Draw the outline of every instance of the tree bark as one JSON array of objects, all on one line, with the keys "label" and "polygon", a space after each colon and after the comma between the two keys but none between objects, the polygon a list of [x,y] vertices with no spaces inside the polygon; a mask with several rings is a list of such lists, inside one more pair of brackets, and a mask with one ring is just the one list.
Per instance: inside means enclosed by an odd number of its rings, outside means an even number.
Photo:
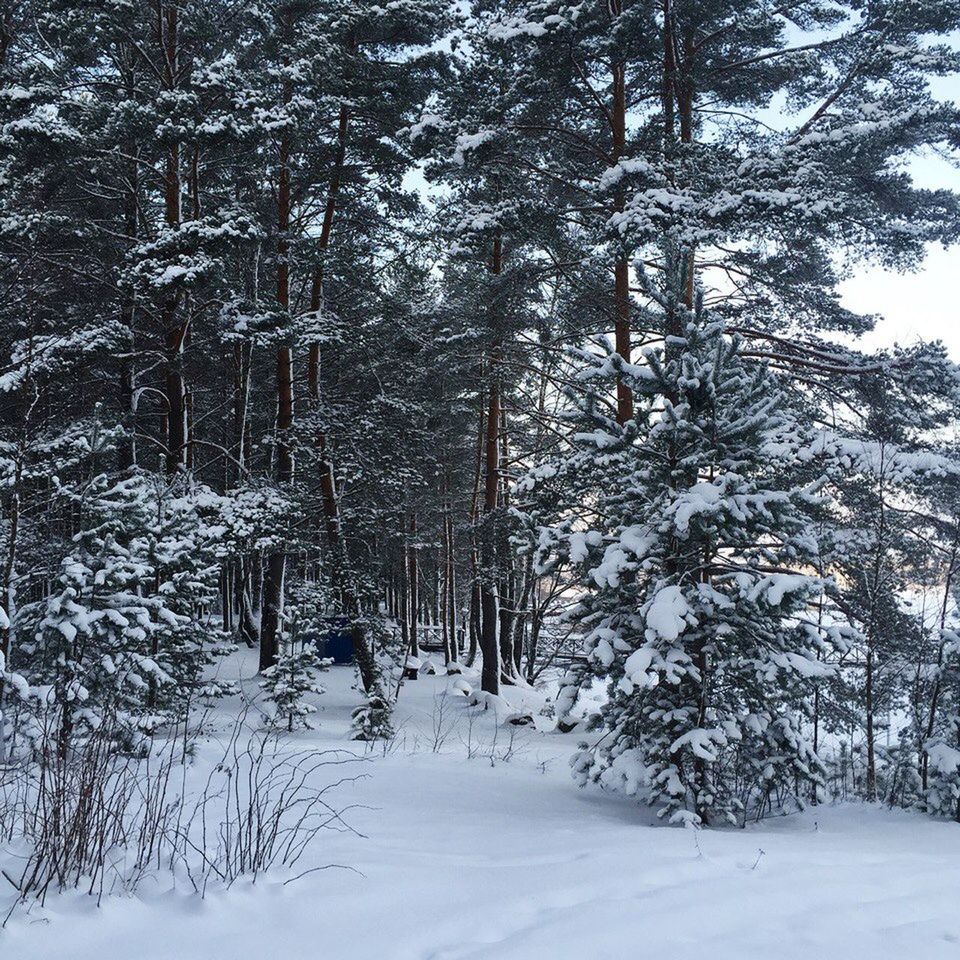
[{"label": "tree bark", "polygon": [[[183,370],[183,360],[187,334],[187,320],[180,315],[180,295],[173,293],[165,297],[161,310],[165,344],[165,393],[166,401],[165,424],[166,467],[169,474],[173,474],[186,466],[187,428],[186,388]],[[180,78],[179,4],[160,2],[158,9],[158,29],[163,61],[163,80],[166,90],[173,91],[178,89]],[[181,194],[180,143],[173,143],[167,151],[164,181],[164,216],[166,227],[171,230],[179,229],[181,222]]]},{"label": "tree bark", "polygon": [[[311,284],[310,309],[314,315],[318,314],[323,305],[323,279],[326,253],[329,248],[337,202],[341,185],[346,153],[346,147],[349,125],[349,108],[343,103],[339,111],[337,142],[321,227],[317,242],[318,258],[314,268]],[[318,343],[312,343],[309,348],[308,363],[308,387],[311,397],[319,398],[320,347]]]},{"label": "tree bark", "polygon": [[[121,310],[121,322],[127,334],[127,356],[123,361],[121,391],[124,414],[124,436],[118,451],[119,468],[123,470],[134,468],[137,462],[137,404],[136,335],[136,297],[132,290],[123,295]],[[130,159],[127,176],[129,180],[123,201],[123,217],[125,238],[128,248],[134,247],[138,240],[138,205],[140,176],[139,167],[139,147],[136,140],[130,140],[125,147]],[[126,97],[133,103],[136,96],[136,76],[133,64],[134,57],[131,53],[129,70],[125,78]]]},{"label": "tree bark", "polygon": [[451,506],[448,501],[445,507],[444,525],[445,533],[444,543],[445,551],[444,600],[443,618],[446,639],[445,654],[449,663],[459,661],[460,653],[457,629],[455,543]]},{"label": "tree bark", "polygon": [[[495,531],[491,521],[482,538],[480,582],[480,605],[481,621],[480,646],[483,659],[480,686],[485,693],[499,694],[501,664],[498,638],[499,616],[496,582],[496,554]],[[500,378],[498,349],[494,347],[491,351],[488,366],[488,404],[486,424],[484,492],[483,514],[490,522],[497,508],[500,485],[500,444],[499,435],[500,413]],[[494,241],[490,270],[495,276],[502,273],[502,241],[498,234]]]},{"label": "tree bark", "polygon": [[[276,350],[276,388],[277,398],[275,460],[275,476],[278,484],[287,485],[293,479],[294,465],[291,434],[294,416],[293,393],[293,359],[291,346],[282,343]],[[285,131],[281,136],[279,147],[279,166],[277,196],[277,277],[276,300],[283,316],[289,315],[290,299],[290,270],[291,186],[289,134]],[[260,636],[260,668],[264,669],[275,664],[279,651],[279,634],[283,611],[286,552],[282,547],[273,550],[268,558]],[[284,80],[284,104],[290,101],[292,94],[290,80]]]},{"label": "tree bark", "polygon": [[409,522],[408,560],[409,576],[409,593],[410,597],[409,610],[409,651],[412,656],[419,657],[420,653],[418,627],[420,598],[419,589],[419,575],[416,539],[417,535],[417,524],[416,515],[412,513]]},{"label": "tree bark", "polygon": [[[515,653],[513,645],[517,600],[517,589],[515,565],[512,551],[508,550],[506,556],[502,558],[500,565],[503,569],[500,585],[499,636],[502,681],[509,684],[517,679],[515,667]],[[508,474],[509,462],[509,445],[506,409],[501,401],[500,408],[500,441],[499,502],[505,513],[509,510],[510,502]]]},{"label": "tree bark", "polygon": [[866,799],[871,802],[877,800],[877,791],[875,749],[874,700],[874,651],[868,646],[866,659],[865,674],[866,743],[867,753],[866,786]]},{"label": "tree bark", "polygon": [[[631,360],[629,262],[626,256],[621,256],[615,261],[614,268],[615,348],[618,355],[628,364]],[[614,166],[623,159],[626,145],[626,68],[623,61],[612,64],[612,107],[610,112],[613,144],[612,157]],[[617,421],[622,425],[633,419],[634,409],[632,392],[622,378],[617,379]],[[615,193],[615,209],[621,214],[625,206],[625,197],[622,189],[618,188]],[[620,15],[620,2],[614,2],[611,8],[616,17]]]},{"label": "tree bark", "polygon": [[944,585],[944,598],[941,608],[939,620],[940,636],[938,646],[937,671],[930,698],[929,711],[919,746],[921,783],[924,793],[929,787],[929,755],[927,749],[927,743],[932,736],[936,727],[936,719],[943,687],[943,674],[942,670],[945,653],[946,641],[943,633],[949,611],[953,585],[960,547],[960,524],[954,517],[954,531]]}]

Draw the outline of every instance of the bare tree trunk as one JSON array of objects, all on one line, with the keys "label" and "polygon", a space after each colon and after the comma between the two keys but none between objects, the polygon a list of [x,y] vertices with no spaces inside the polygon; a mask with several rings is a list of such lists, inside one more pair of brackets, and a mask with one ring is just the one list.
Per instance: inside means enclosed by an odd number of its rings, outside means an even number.
[{"label": "bare tree trunk", "polygon": [[875,749],[874,703],[874,652],[868,644],[865,672],[866,745],[867,751],[866,790],[866,799],[871,802],[877,800],[877,791]]},{"label": "bare tree trunk", "polygon": [[[615,350],[629,364],[631,357],[629,263],[625,256],[617,259],[614,265]],[[615,62],[612,66],[612,107],[610,112],[613,144],[612,158],[615,165],[623,159],[626,143],[626,70],[624,62]],[[618,377],[617,388],[617,421],[622,425],[633,419],[633,391]],[[625,206],[624,190],[618,188],[615,194],[615,209],[622,214]],[[619,0],[612,0],[611,11],[618,18],[621,12]]]},{"label": "bare tree trunk", "polygon": [[4,5],[4,9],[0,9],[0,70],[5,66],[8,52],[13,42],[16,32],[14,22],[14,16],[20,5],[14,2]]},{"label": "bare tree trunk", "polygon": [[[25,444],[21,443],[17,452],[7,514],[8,524],[7,549],[3,573],[3,593],[2,604],[7,617],[5,625],[0,626],[0,675],[0,717],[4,716],[3,712],[5,689],[3,670],[11,670],[10,656],[16,641],[15,630],[17,599],[16,595],[17,563],[21,509],[21,490],[23,471],[23,458],[25,454]],[[6,760],[6,741],[0,727],[0,761]],[[26,423],[22,429],[26,435]]]},{"label": "bare tree trunk", "polygon": [[236,565],[234,573],[235,578],[234,593],[236,598],[238,619],[237,628],[240,635],[248,647],[252,648],[259,643],[259,625],[255,611],[253,592],[253,584],[259,582],[259,574],[256,570],[255,558],[243,557]]},{"label": "bare tree trunk", "polygon": [[234,629],[234,606],[232,593],[233,589],[233,577],[230,564],[226,564],[222,567],[220,578],[222,627],[225,632],[232,633]]},{"label": "bare tree trunk", "polygon": [[[124,437],[118,451],[119,466],[122,470],[135,467],[137,462],[137,404],[136,335],[136,296],[131,291],[124,295],[121,311],[121,322],[127,334],[127,355],[123,363],[121,390],[124,412]],[[140,175],[139,166],[139,147],[136,140],[131,140],[125,148],[130,158],[128,170],[129,182],[126,186],[123,203],[123,216],[125,240],[130,249],[138,242],[138,204]],[[131,50],[129,70],[125,79],[126,95],[131,103],[135,101],[136,91],[136,76],[133,64],[135,55]]]},{"label": "bare tree trunk", "polygon": [[[515,566],[512,550],[508,550],[506,556],[501,559],[502,574],[500,582],[499,639],[502,682],[513,683],[516,679],[514,667],[513,630],[517,601],[517,588]],[[499,503],[506,516],[510,506],[509,485],[509,445],[506,409],[501,401],[500,410],[500,438]]]},{"label": "bare tree trunk", "polygon": [[947,640],[943,634],[949,609],[953,582],[955,576],[960,546],[960,524],[954,519],[954,532],[944,586],[944,597],[939,618],[940,636],[938,645],[937,670],[930,700],[928,717],[924,728],[922,741],[919,746],[921,761],[921,779],[923,792],[927,791],[929,784],[929,755],[927,751],[927,743],[934,733],[941,694],[943,676],[942,669]]},{"label": "bare tree trunk", "polygon": [[[328,542],[332,561],[334,585],[340,596],[343,609],[348,616],[352,618],[351,635],[355,657],[364,689],[368,692],[373,688],[375,680],[375,663],[362,626],[359,621],[361,610],[359,597],[353,583],[349,567],[349,559],[342,531],[333,465],[327,451],[326,438],[321,432],[318,436],[318,451],[320,458],[321,500]],[[404,615],[400,622],[407,622]]]},{"label": "bare tree trunk", "polygon": [[[166,352],[165,357],[166,435],[165,440],[167,473],[172,474],[186,466],[187,426],[186,388],[183,371],[183,358],[187,335],[187,319],[180,316],[180,296],[175,293],[166,297],[161,310]],[[163,83],[168,92],[178,89],[180,78],[179,4],[158,2],[158,32],[163,60]],[[168,148],[164,181],[164,215],[167,228],[173,230],[179,229],[181,221],[181,190],[180,143],[174,143]]]},{"label": "bare tree trunk", "polygon": [[420,603],[418,558],[416,541],[417,533],[417,526],[416,515],[412,514],[409,521],[409,530],[408,557],[410,604],[409,651],[415,657],[419,657],[420,653],[418,630],[419,608]]},{"label": "bare tree trunk", "polygon": [[[339,111],[337,140],[333,168],[331,172],[323,218],[317,244],[319,257],[314,268],[311,286],[310,309],[312,313],[317,314],[323,305],[323,278],[326,254],[330,244],[335,213],[344,169],[349,123],[349,110],[346,104],[342,104]],[[319,380],[320,348],[318,343],[312,343],[309,348],[308,367],[308,383],[311,396],[319,397]]]},{"label": "bare tree trunk", "polygon": [[448,662],[455,662],[459,660],[460,655],[457,625],[454,532],[451,505],[448,500],[445,506],[444,523],[445,572],[444,581],[444,604],[443,613],[445,644],[445,653]]},{"label": "bare tree trunk", "polygon": [[874,802],[877,798],[876,755],[875,738],[875,651],[877,639],[877,599],[881,590],[881,583],[884,573],[884,554],[886,547],[885,465],[886,447],[881,443],[878,488],[878,509],[875,552],[872,567],[872,580],[869,584],[870,604],[865,634],[866,640],[865,687],[866,736],[867,762],[865,792],[867,801]]},{"label": "bare tree trunk", "polygon": [[[481,555],[480,600],[481,623],[480,644],[483,659],[480,688],[487,693],[499,694],[501,665],[498,635],[499,620],[498,599],[496,587],[496,554],[495,531],[491,521],[483,537]],[[495,347],[490,354],[488,370],[488,406],[486,424],[484,496],[484,516],[490,521],[497,508],[500,485],[500,386],[499,357]],[[502,273],[502,241],[499,235],[495,238],[490,271],[495,275]]]},{"label": "bare tree trunk", "polygon": [[534,580],[532,555],[528,555],[524,564],[521,588],[514,617],[514,637],[513,644],[514,670],[517,676],[521,676],[521,664],[522,654],[525,646],[524,642],[530,620],[530,609]]},{"label": "bare tree trunk", "polygon": [[[341,525],[333,462],[325,433],[322,429],[317,436],[317,447],[319,456],[321,499],[327,537],[331,552],[335,584],[340,595],[344,609],[354,620],[351,631],[355,657],[365,690],[370,691],[374,685],[375,669],[372,653],[359,620],[360,612],[359,598],[351,580],[346,546]],[[317,243],[318,255],[311,282],[310,311],[316,316],[323,306],[323,282],[325,259],[330,243],[336,210],[344,169],[350,117],[348,105],[342,104],[339,111],[337,141],[320,232]],[[308,374],[308,392],[314,404],[319,408],[320,394],[320,345],[314,342],[309,349],[307,366]]]},{"label": "bare tree trunk", "polygon": [[410,648],[410,637],[409,626],[410,622],[409,607],[408,547],[404,538],[400,562],[401,571],[400,600],[398,615],[401,629],[401,640],[405,657]]},{"label": "bare tree trunk", "polygon": [[467,629],[468,629],[468,642],[467,665],[472,667],[476,660],[478,653],[481,630],[481,613],[479,531],[481,485],[485,439],[484,420],[485,397],[481,395],[478,407],[478,425],[474,483],[471,499],[470,514],[471,546],[470,551],[470,571],[471,575]]},{"label": "bare tree trunk", "polygon": [[537,674],[536,663],[539,651],[539,644],[545,610],[535,599],[531,617],[526,669],[526,681],[531,684],[535,681]]},{"label": "bare tree trunk", "polygon": [[[277,403],[275,455],[275,478],[280,485],[288,484],[293,480],[294,466],[291,435],[294,415],[293,396],[293,355],[289,345],[281,344],[276,351],[276,381]],[[290,310],[290,267],[289,263],[291,216],[290,142],[288,133],[284,131],[279,142],[279,168],[277,194],[277,282],[276,297],[278,306],[285,315]],[[260,635],[260,668],[264,669],[275,664],[279,651],[279,636],[284,600],[286,551],[275,548],[268,557]],[[292,98],[291,82],[285,79],[283,98],[285,105]]]}]

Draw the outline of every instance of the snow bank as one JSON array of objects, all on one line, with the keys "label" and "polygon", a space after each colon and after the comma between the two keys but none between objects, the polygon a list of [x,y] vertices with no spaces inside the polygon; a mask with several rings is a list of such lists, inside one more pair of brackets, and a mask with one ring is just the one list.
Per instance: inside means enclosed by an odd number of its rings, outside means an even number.
[{"label": "snow bank", "polygon": [[[14,960],[124,960],[261,960],[274,956],[290,960],[618,960],[629,957],[680,960],[945,960],[960,957],[960,917],[955,904],[960,882],[960,828],[920,816],[863,806],[823,807],[741,830],[689,832],[661,825],[633,800],[572,786],[567,761],[582,733],[563,735],[507,725],[497,711],[474,707],[461,695],[445,698],[444,721],[452,725],[440,749],[433,751],[436,699],[464,682],[463,677],[421,677],[401,689],[394,750],[369,753],[356,764],[362,776],[329,795],[349,826],[325,832],[301,869],[314,871],[285,886],[279,876],[197,900],[184,879],[144,884],[135,898],[110,898],[99,912],[82,893],[51,899],[46,910],[15,918],[0,936],[0,956]],[[328,693],[318,699],[320,728],[295,735],[297,746],[344,747],[357,697],[352,669],[336,666],[325,677]],[[544,696],[528,690],[506,689],[511,710],[537,713]],[[251,682],[254,652],[242,651],[225,665]],[[216,751],[202,744],[189,776],[203,778]],[[663,627],[681,629],[673,601]]]}]

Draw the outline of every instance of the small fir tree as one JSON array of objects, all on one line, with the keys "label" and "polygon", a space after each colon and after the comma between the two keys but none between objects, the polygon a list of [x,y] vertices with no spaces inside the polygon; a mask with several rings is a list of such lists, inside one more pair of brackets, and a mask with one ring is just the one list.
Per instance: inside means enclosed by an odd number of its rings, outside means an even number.
[{"label": "small fir tree", "polygon": [[320,611],[327,593],[324,585],[316,583],[298,583],[291,591],[296,603],[286,611],[281,639],[281,650],[274,665],[261,671],[260,687],[264,692],[266,701],[274,706],[270,722],[275,726],[286,726],[289,733],[298,728],[314,729],[309,717],[318,712],[309,695],[322,695],[326,690],[317,680],[317,675],[329,668],[333,660],[320,657],[315,645],[318,626],[322,623]]},{"label": "small fir tree", "polygon": [[[606,732],[596,747],[582,749],[574,765],[579,782],[594,780],[641,795],[677,823],[741,822],[747,811],[795,794],[794,784],[819,778],[819,764],[802,730],[803,690],[827,669],[815,657],[822,638],[807,621],[806,608],[821,586],[809,572],[817,547],[806,531],[808,510],[816,503],[815,490],[792,484],[789,466],[769,454],[793,428],[780,391],[765,367],[745,362],[740,342],[698,305],[688,311],[674,301],[673,310],[684,310],[683,336],[670,338],[666,351],[649,350],[642,365],[628,367],[611,354],[590,360],[583,377],[588,393],[569,459],[531,481],[549,486],[564,476],[590,477],[590,508],[539,535],[541,561],[553,550],[584,566],[590,590],[576,615],[587,634],[588,672],[607,682],[608,697],[599,720]],[[617,372],[637,395],[650,398],[622,428],[606,411],[604,390]],[[557,711],[569,716],[571,692],[583,678],[572,675],[562,689]]]}]

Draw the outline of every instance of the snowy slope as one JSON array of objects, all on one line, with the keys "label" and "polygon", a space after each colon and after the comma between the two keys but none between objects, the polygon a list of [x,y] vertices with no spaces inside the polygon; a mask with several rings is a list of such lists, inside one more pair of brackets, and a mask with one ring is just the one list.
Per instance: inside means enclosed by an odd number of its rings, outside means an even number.
[{"label": "snowy slope", "polygon": [[[164,878],[143,886],[135,898],[110,898],[98,912],[88,898],[78,894],[51,899],[46,908],[14,919],[0,938],[2,960],[126,960],[251,960],[275,956],[291,960],[456,960],[466,958],[585,960],[658,957],[673,960],[804,960],[960,957],[960,828],[921,817],[859,806],[825,808],[741,830],[693,832],[659,826],[636,803],[572,786],[566,761],[576,738],[504,726],[451,692],[455,678],[425,677],[405,685],[400,698],[400,733],[392,749],[359,759],[353,772],[364,778],[340,787],[336,795],[346,820],[355,831],[323,832],[302,868],[335,865],[285,885],[278,876],[199,898]],[[350,669],[338,668],[327,675],[320,730],[296,736],[321,748],[344,747],[354,694]],[[195,776],[217,755],[213,741],[200,749]],[[226,666],[250,676],[254,665],[246,653]]]}]

